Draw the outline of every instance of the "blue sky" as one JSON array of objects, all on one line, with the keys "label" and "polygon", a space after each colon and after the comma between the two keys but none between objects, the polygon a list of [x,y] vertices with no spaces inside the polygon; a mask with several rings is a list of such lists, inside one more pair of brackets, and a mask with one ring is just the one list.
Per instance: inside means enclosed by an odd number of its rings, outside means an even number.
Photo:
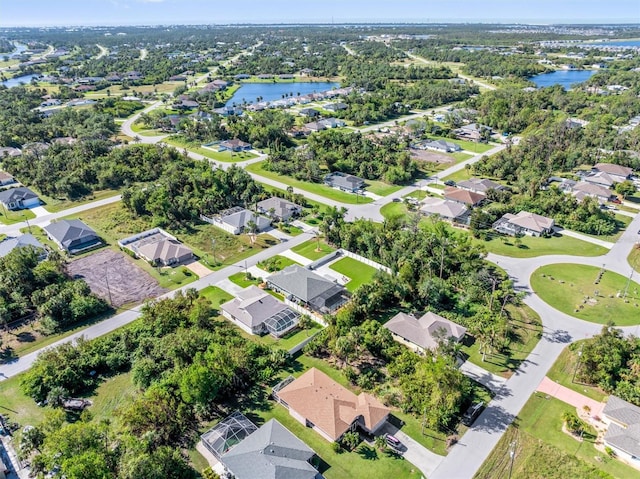
[{"label": "blue sky", "polygon": [[235,23],[284,23],[307,22],[312,23],[349,22],[509,22],[556,23],[568,22],[583,23],[600,23],[607,22],[640,23],[640,0],[30,0],[0,0],[0,26],[61,25],[109,25]]}]

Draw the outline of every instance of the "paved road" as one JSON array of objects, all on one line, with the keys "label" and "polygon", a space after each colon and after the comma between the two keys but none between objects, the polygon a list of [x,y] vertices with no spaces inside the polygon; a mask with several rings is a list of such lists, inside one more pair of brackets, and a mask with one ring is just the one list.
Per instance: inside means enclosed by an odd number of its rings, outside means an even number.
[{"label": "paved road", "polygon": [[[495,90],[497,87],[488,83],[479,80],[457,72],[457,76],[468,81],[476,84],[486,89],[491,90]],[[431,61],[424,59],[424,58],[408,52],[405,52],[410,58],[428,65],[437,65],[438,62]]]},{"label": "paved road", "polygon": [[96,44],[100,51],[98,55],[94,58],[97,59],[99,59],[105,56],[109,53],[108,49],[98,44]]},{"label": "paved road", "polygon": [[[180,289],[194,288],[200,290],[208,286],[214,285],[231,275],[255,265],[259,262],[315,237],[312,233],[304,233],[285,242],[277,244],[260,252],[245,260],[240,261],[208,275]],[[139,305],[133,309],[125,311],[110,318],[88,327],[72,335],[53,343],[45,349],[50,348],[73,341],[81,337],[92,339],[104,335],[137,319],[143,306]],[[42,349],[21,357],[12,362],[0,365],[0,381],[12,377],[29,369]],[[160,297],[173,297],[175,290]]]}]

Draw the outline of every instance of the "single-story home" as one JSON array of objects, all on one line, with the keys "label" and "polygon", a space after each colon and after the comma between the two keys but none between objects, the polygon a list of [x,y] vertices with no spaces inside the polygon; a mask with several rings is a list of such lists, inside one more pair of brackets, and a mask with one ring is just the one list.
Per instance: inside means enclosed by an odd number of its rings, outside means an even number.
[{"label": "single-story home", "polygon": [[461,151],[461,147],[458,144],[444,140],[434,140],[432,141],[421,142],[419,145],[419,149],[426,149],[438,151],[446,153]]},{"label": "single-story home", "polygon": [[312,464],[317,454],[302,441],[275,419],[271,419],[261,427],[246,437],[222,456],[221,461],[227,472],[237,479],[319,479],[323,477]]},{"label": "single-story home", "polygon": [[604,445],[610,447],[616,454],[620,458],[637,468],[640,468],[640,407],[623,400],[617,396],[611,395],[608,400],[602,412],[602,419],[608,426],[604,439]]},{"label": "single-story home", "polygon": [[506,213],[502,218],[497,221],[492,225],[493,229],[501,233],[514,236],[520,234],[524,234],[532,236],[541,236],[547,234],[552,234],[555,224],[553,219],[525,211],[522,211],[517,214]]},{"label": "single-story home", "polygon": [[281,337],[298,325],[299,314],[271,295],[258,287],[252,285],[238,293],[236,298],[221,305],[222,315],[231,321],[249,334],[258,335],[268,333],[275,337]]},{"label": "single-story home", "polygon": [[296,379],[290,377],[274,388],[274,397],[289,410],[289,414],[302,424],[313,429],[330,442],[338,442],[346,432],[360,428],[370,434],[374,434],[384,425],[391,411],[373,396],[366,393],[355,394],[339,384],[322,372],[315,368],[311,368]]},{"label": "single-story home", "polygon": [[356,176],[336,171],[325,176],[324,181],[325,184],[331,187],[339,189],[343,191],[354,193],[364,189],[365,184],[365,180]]},{"label": "single-story home", "polygon": [[28,188],[24,187],[19,187],[0,191],[0,203],[8,210],[17,210],[40,206],[40,200],[37,194],[36,194]]},{"label": "single-story home", "polygon": [[257,426],[239,411],[235,411],[203,434],[201,435],[202,445],[219,460],[225,454],[238,444],[257,430]]},{"label": "single-story home", "polygon": [[488,179],[472,178],[471,179],[458,182],[456,186],[461,189],[472,191],[478,193],[486,194],[489,189],[500,190],[506,189],[503,185]]},{"label": "single-story home", "polygon": [[492,133],[492,129],[488,126],[482,125],[475,123],[470,123],[472,124],[465,125],[459,128],[454,131],[458,138],[473,141],[481,141],[484,135]]},{"label": "single-story home", "polygon": [[326,125],[319,122],[309,122],[304,125],[305,129],[311,132],[318,132],[327,129]]},{"label": "single-story home", "polygon": [[601,203],[605,203],[610,200],[613,195],[613,191],[606,187],[596,184],[582,181],[575,184],[571,187],[572,194],[579,202],[587,196],[595,198]]},{"label": "single-story home", "polygon": [[167,266],[173,266],[192,259],[194,256],[192,250],[180,243],[176,238],[160,228],[153,228],[153,229],[145,231],[118,241],[118,245],[122,248],[127,248],[137,256],[156,265]]},{"label": "single-story home", "polygon": [[465,204],[445,199],[430,197],[423,199],[420,210],[422,213],[428,216],[436,215],[453,222],[468,224],[470,219],[469,210]]},{"label": "single-story home", "polygon": [[294,203],[275,196],[261,201],[257,203],[257,208],[260,213],[282,221],[286,221],[293,217],[298,216],[302,211],[302,207]]},{"label": "single-story home", "polygon": [[349,107],[348,106],[347,104],[340,102],[336,102],[338,103],[332,103],[328,104],[323,107],[325,110],[332,111],[336,111],[345,110]]},{"label": "single-story home", "polygon": [[258,215],[252,211],[238,207],[236,207],[221,213],[211,221],[212,224],[232,234],[237,235],[248,229],[250,222],[255,223],[258,233],[263,231],[271,226],[271,220],[263,216]]},{"label": "single-story home", "polygon": [[627,179],[631,176],[633,172],[632,168],[626,167],[619,165],[608,163],[599,163],[593,166],[593,171],[606,173],[616,182],[622,182]]},{"label": "single-story home", "polygon": [[322,126],[323,126],[328,129],[336,128],[345,126],[345,122],[342,120],[334,118],[327,118],[325,119],[319,120],[317,123]]},{"label": "single-story home", "polygon": [[0,157],[7,156],[16,157],[14,156],[19,156],[23,153],[22,152],[19,148],[11,147],[0,147]]},{"label": "single-story home", "polygon": [[48,255],[47,251],[43,245],[31,234],[26,233],[17,237],[9,237],[0,242],[0,258],[5,256],[15,249],[21,247],[34,247],[39,253],[39,259],[44,260]]},{"label": "single-story home", "polygon": [[342,286],[298,265],[291,265],[282,270],[271,275],[267,279],[267,283],[270,288],[285,295],[290,300],[308,307],[312,310],[322,314],[334,312],[351,298],[348,291]]},{"label": "single-story home", "polygon": [[319,116],[320,116],[320,112],[318,110],[311,108],[303,108],[299,110],[299,115],[311,118],[315,118]]},{"label": "single-story home", "polygon": [[602,186],[608,188],[612,187],[616,181],[614,177],[605,172],[599,171],[597,172],[593,172],[583,177],[583,181],[593,184]]},{"label": "single-story home", "polygon": [[15,178],[10,174],[6,172],[2,171],[0,171],[0,186],[4,186],[9,185],[16,182]]},{"label": "single-story home", "polygon": [[247,151],[252,149],[252,144],[242,141],[238,139],[233,139],[231,140],[226,140],[219,143],[218,147],[218,151],[224,151],[229,150],[235,152]]},{"label": "single-story home", "polygon": [[61,249],[73,254],[81,252],[95,247],[103,243],[95,231],[81,221],[77,220],[60,220],[44,227],[48,237],[58,245]]},{"label": "single-story home", "polygon": [[468,205],[469,206],[476,206],[482,203],[486,198],[484,194],[456,188],[454,187],[446,187],[444,191],[444,198],[448,200]]},{"label": "single-story home", "polygon": [[434,349],[439,345],[439,341],[446,340],[452,340],[458,342],[462,340],[466,333],[466,329],[456,323],[431,312],[426,313],[418,319],[413,315],[400,312],[387,322],[384,327],[390,330],[394,339],[400,343],[406,345],[411,349],[418,352],[423,352],[428,349]]}]

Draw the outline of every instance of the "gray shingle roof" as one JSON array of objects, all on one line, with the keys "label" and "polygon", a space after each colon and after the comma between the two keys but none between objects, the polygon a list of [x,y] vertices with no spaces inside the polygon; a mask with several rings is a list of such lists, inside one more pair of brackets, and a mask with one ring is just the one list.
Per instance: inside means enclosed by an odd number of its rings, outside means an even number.
[{"label": "gray shingle roof", "polygon": [[247,227],[249,222],[252,221],[257,225],[258,230],[262,230],[266,228],[271,224],[270,220],[262,216],[256,214],[248,210],[244,209],[242,210],[228,215],[221,218],[221,221],[236,228]]},{"label": "gray shingle roof", "polygon": [[28,188],[24,187],[18,187],[5,190],[0,193],[0,202],[7,204],[10,203],[22,200],[26,200],[35,198],[39,197],[35,193]]},{"label": "gray shingle roof", "polygon": [[190,249],[179,242],[179,241],[167,238],[154,243],[148,243],[141,246],[138,250],[139,254],[151,261],[162,261],[163,263],[167,263],[173,260],[179,262],[191,257],[193,253]]},{"label": "gray shingle roof", "polygon": [[344,291],[344,288],[316,274],[309,270],[298,265],[292,265],[284,269],[269,276],[268,281],[273,284],[279,289],[286,292],[307,303],[313,303],[316,298],[325,297]]},{"label": "gray shingle roof", "polygon": [[236,298],[221,305],[221,309],[227,312],[239,321],[251,328],[255,328],[268,319],[274,316],[282,311],[289,310],[288,306],[278,300],[271,295],[252,285],[239,293]]},{"label": "gray shingle roof", "polygon": [[287,218],[291,215],[293,211],[301,209],[300,207],[294,203],[278,197],[272,197],[261,201],[257,203],[257,207],[261,210],[267,212],[273,208],[275,216],[282,218]]},{"label": "gray shingle roof", "polygon": [[31,234],[26,234],[13,238],[8,238],[1,242],[0,243],[0,257],[3,257],[10,253],[14,249],[19,247],[32,246],[36,248],[44,249],[43,245]]},{"label": "gray shingle roof", "polygon": [[634,405],[616,396],[611,395],[609,398],[603,410],[603,414],[620,423],[628,426],[634,424],[640,424],[640,407]]},{"label": "gray shingle roof", "polygon": [[45,227],[44,229],[64,247],[67,248],[99,240],[99,237],[95,231],[81,221],[79,220],[60,220]]},{"label": "gray shingle roof", "polygon": [[222,456],[222,462],[237,479],[312,479],[320,477],[318,471],[307,462],[316,454],[310,448],[276,420],[272,419],[228,452]]}]

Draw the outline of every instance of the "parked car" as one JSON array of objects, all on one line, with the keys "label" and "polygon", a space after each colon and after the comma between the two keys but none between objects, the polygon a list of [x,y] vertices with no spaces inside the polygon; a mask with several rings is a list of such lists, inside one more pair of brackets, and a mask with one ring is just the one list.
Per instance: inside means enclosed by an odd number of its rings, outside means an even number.
[{"label": "parked car", "polygon": [[468,427],[470,427],[484,409],[484,402],[479,402],[472,405],[465,413],[462,417],[462,424]]},{"label": "parked car", "polygon": [[395,450],[399,450],[398,451],[402,450],[402,445],[401,441],[396,438],[396,437],[389,434],[385,434],[385,440],[388,446]]},{"label": "parked car", "polygon": [[455,186],[456,184],[456,182],[452,180],[448,180],[443,183],[447,186]]},{"label": "parked car", "polygon": [[616,198],[614,198],[610,200],[613,203],[620,204],[622,203],[620,199]]}]

